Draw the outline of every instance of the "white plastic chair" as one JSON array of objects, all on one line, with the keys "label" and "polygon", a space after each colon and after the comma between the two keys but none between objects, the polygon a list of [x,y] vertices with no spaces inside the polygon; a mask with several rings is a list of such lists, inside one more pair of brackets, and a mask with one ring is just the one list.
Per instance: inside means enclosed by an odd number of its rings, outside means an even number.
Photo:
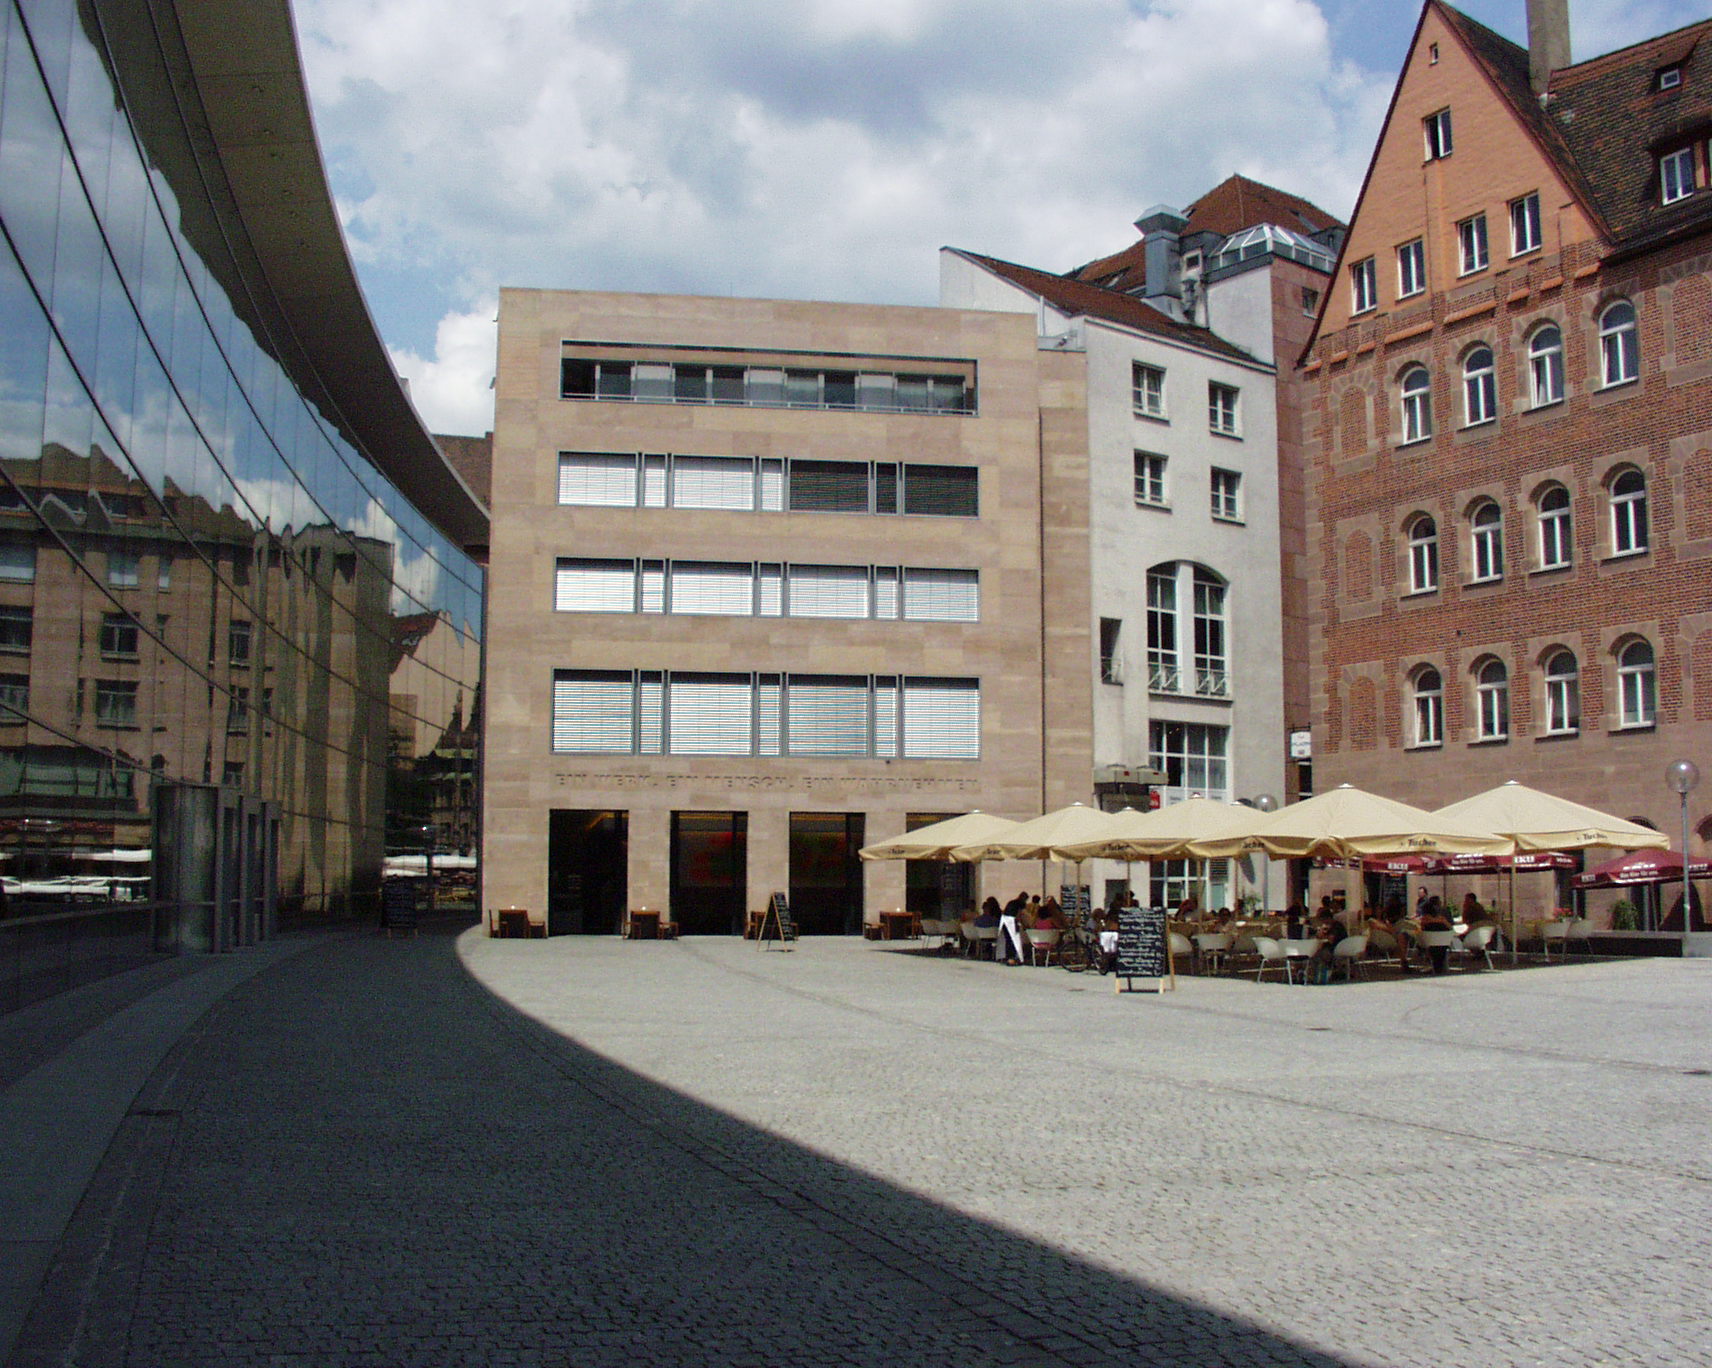
[{"label": "white plastic chair", "polygon": [[1217,974],[1223,968],[1227,957],[1233,946],[1233,936],[1228,933],[1198,933],[1193,938],[1194,944],[1200,955],[1202,964],[1209,973]]},{"label": "white plastic chair", "polygon": [[1382,927],[1370,926],[1367,934],[1369,946],[1381,956],[1389,957],[1395,956],[1399,970],[1406,969],[1403,945],[1400,937]]},{"label": "white plastic chair", "polygon": [[1369,943],[1369,935],[1364,933],[1346,937],[1337,943],[1333,950],[1333,973],[1341,966],[1346,982],[1352,981],[1353,974],[1359,968]]},{"label": "white plastic chair", "polygon": [[1543,955],[1549,961],[1553,943],[1557,943],[1560,953],[1567,956],[1567,937],[1570,923],[1563,921],[1541,922],[1539,929]]},{"label": "white plastic chair", "polygon": [[1256,975],[1256,981],[1260,982],[1268,968],[1275,965],[1281,967],[1288,983],[1294,983],[1294,976],[1290,958],[1287,954],[1282,943],[1271,937],[1253,936],[1251,941],[1260,960]]},{"label": "white plastic chair", "polygon": [[1287,957],[1291,980],[1294,981],[1294,966],[1298,961],[1302,966],[1302,982],[1307,983],[1307,965],[1319,948],[1320,941],[1316,938],[1304,938],[1290,939],[1286,938],[1280,942]]},{"label": "white plastic chair", "polygon": [[[1418,939],[1419,946],[1427,950],[1442,949],[1446,952],[1445,959],[1447,966],[1449,954],[1461,948],[1461,942],[1454,931],[1446,930],[1422,931]],[[1437,971],[1437,961],[1435,956],[1434,970]]]},{"label": "white plastic chair", "polygon": [[1171,966],[1172,972],[1176,972],[1175,960],[1179,955],[1193,957],[1195,950],[1193,942],[1186,936],[1178,932],[1172,931],[1168,933],[1168,949],[1172,962]]},{"label": "white plastic chair", "polygon": [[1582,953],[1591,955],[1591,938],[1592,924],[1590,918],[1578,917],[1569,921],[1565,930],[1564,945],[1565,957],[1571,945],[1579,945]]},{"label": "white plastic chair", "polygon": [[1477,956],[1482,958],[1487,969],[1495,969],[1491,947],[1497,933],[1497,927],[1489,922],[1473,926],[1462,940],[1461,948],[1471,959]]},{"label": "white plastic chair", "polygon": [[941,950],[954,938],[958,936],[959,926],[958,922],[941,919],[923,917],[920,924],[924,942],[929,938],[937,938],[938,944],[930,948]]},{"label": "white plastic chair", "polygon": [[999,932],[998,926],[982,927],[970,924],[963,930],[968,941],[971,954],[978,959],[983,952],[983,946],[990,946],[989,957],[996,957]]},{"label": "white plastic chair", "polygon": [[1055,928],[1031,929],[1024,930],[1031,963],[1038,967],[1042,962],[1043,954],[1045,963],[1050,964],[1052,956],[1056,952],[1062,933]]}]

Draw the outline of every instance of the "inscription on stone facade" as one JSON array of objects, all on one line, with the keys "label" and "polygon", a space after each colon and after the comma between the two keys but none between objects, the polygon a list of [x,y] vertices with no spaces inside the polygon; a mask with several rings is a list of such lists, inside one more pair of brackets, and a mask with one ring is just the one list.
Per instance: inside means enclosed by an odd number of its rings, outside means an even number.
[{"label": "inscription on stone facade", "polygon": [[838,777],[747,774],[716,776],[688,774],[606,774],[560,771],[553,776],[558,787],[632,789],[722,789],[728,792],[793,791],[813,792],[827,790],[877,792],[942,792],[969,793],[979,791],[979,782],[974,779],[879,777]]}]

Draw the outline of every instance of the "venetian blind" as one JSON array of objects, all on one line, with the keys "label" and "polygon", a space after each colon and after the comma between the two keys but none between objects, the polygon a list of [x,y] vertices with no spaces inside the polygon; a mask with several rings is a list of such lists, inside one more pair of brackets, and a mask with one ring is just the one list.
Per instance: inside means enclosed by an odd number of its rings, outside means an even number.
[{"label": "venetian blind", "polygon": [[632,454],[561,452],[559,471],[559,503],[563,505],[634,506],[637,499],[636,456]]},{"label": "venetian blind", "polygon": [[628,671],[555,671],[554,680],[552,733],[553,750],[561,752],[631,753],[633,749],[635,694],[633,679]]},{"label": "venetian blind", "polygon": [[555,608],[559,611],[630,613],[636,610],[636,567],[634,561],[575,558],[564,558],[557,561],[555,585]]},{"label": "venetian blind", "polygon": [[865,618],[869,616],[869,568],[864,566],[810,565],[790,565],[788,573],[788,615],[792,617]]},{"label": "venetian blind", "polygon": [[787,691],[787,741],[789,754],[856,756],[869,754],[869,691],[867,678],[860,676],[790,676]]},{"label": "venetian blind", "polygon": [[752,615],[754,602],[754,567],[748,563],[674,561],[671,566],[670,611],[674,614]]},{"label": "venetian blind", "polygon": [[903,747],[905,756],[919,758],[975,759],[979,757],[980,729],[980,705],[978,680],[910,678],[905,680],[903,691]]},{"label": "venetian blind", "polygon": [[975,570],[909,568],[904,571],[903,616],[907,619],[922,620],[974,622],[979,620],[979,575]]},{"label": "venetian blind", "polygon": [[743,755],[752,754],[753,681],[748,674],[693,674],[673,673],[669,679],[667,705],[667,752],[674,755]]},{"label": "venetian blind", "polygon": [[752,457],[697,456],[677,455],[672,460],[671,482],[673,507],[690,509],[753,510],[755,496],[755,465]]}]

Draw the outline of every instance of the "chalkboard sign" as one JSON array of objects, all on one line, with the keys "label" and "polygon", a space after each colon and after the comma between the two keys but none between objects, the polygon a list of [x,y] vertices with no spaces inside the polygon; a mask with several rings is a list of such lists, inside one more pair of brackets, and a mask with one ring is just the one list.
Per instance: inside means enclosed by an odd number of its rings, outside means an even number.
[{"label": "chalkboard sign", "polygon": [[768,941],[776,940],[782,943],[794,941],[798,938],[798,932],[792,916],[786,896],[783,892],[774,891],[758,932],[758,948],[763,947]]},{"label": "chalkboard sign", "polygon": [[1167,909],[1133,907],[1118,910],[1119,922],[1116,973],[1120,980],[1142,977],[1164,980],[1171,971],[1167,948]]},{"label": "chalkboard sign", "polygon": [[416,934],[419,891],[426,883],[426,879],[412,878],[390,878],[382,882],[382,923],[390,936],[395,933]]},{"label": "chalkboard sign", "polygon": [[1074,928],[1084,925],[1090,911],[1090,891],[1087,885],[1061,885],[1060,896],[1061,911],[1067,925]]}]

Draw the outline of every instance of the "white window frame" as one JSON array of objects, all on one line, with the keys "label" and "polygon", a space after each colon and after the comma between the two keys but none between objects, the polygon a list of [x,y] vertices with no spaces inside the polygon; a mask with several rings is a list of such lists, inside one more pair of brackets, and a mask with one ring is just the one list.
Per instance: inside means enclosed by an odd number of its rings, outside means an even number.
[{"label": "white window frame", "polygon": [[1632,303],[1624,298],[1609,303],[1601,312],[1599,318],[1602,387],[1607,388],[1634,382],[1639,378],[1638,315]]},{"label": "white window frame", "polygon": [[1502,511],[1495,501],[1485,500],[1475,508],[1470,517],[1471,583],[1484,583],[1503,579],[1504,573],[1503,526]]},{"label": "white window frame", "polygon": [[[1650,531],[1647,501],[1647,482],[1644,473],[1632,466],[1619,471],[1608,483],[1608,498],[1610,509],[1612,554],[1618,556],[1636,554],[1650,550]],[[1629,482],[1632,476],[1639,486],[1620,490],[1618,486]]]},{"label": "white window frame", "polygon": [[[1462,375],[1465,427],[1474,427],[1495,421],[1497,416],[1495,359],[1493,350],[1489,345],[1482,343],[1470,349],[1463,360]],[[1476,362],[1481,355],[1485,358],[1483,362]]]},{"label": "white window frame", "polygon": [[1510,202],[1511,256],[1515,258],[1537,250],[1541,247],[1542,236],[1539,193],[1535,191]]},{"label": "white window frame", "polygon": [[1489,266],[1489,248],[1486,215],[1482,212],[1460,221],[1456,225],[1459,255],[1459,275],[1467,276],[1485,269]]},{"label": "white window frame", "polygon": [[1162,419],[1166,418],[1165,386],[1166,372],[1164,368],[1138,361],[1132,363],[1132,400],[1135,413],[1148,418]]},{"label": "white window frame", "polygon": [[1424,160],[1429,162],[1442,159],[1451,155],[1454,149],[1451,109],[1447,107],[1437,111],[1423,119]]},{"label": "white window frame", "polygon": [[1217,381],[1208,381],[1208,396],[1209,427],[1212,432],[1221,435],[1235,437],[1240,436],[1240,388]]},{"label": "white window frame", "polygon": [[1411,682],[1411,695],[1413,715],[1413,748],[1439,747],[1443,745],[1443,675],[1433,667],[1426,667],[1417,671]]},{"label": "white window frame", "polygon": [[1147,572],[1146,581],[1147,601],[1147,650],[1150,692],[1181,693],[1181,647],[1177,613],[1178,591],[1175,562],[1165,566],[1157,566]]},{"label": "white window frame", "polygon": [[1424,292],[1426,285],[1426,269],[1423,238],[1416,238],[1397,247],[1398,283],[1398,299],[1408,298]]},{"label": "white window frame", "polygon": [[1628,642],[1617,655],[1617,669],[1619,704],[1619,727],[1624,728],[1650,727],[1656,724],[1657,707],[1656,686],[1656,655],[1650,643],[1643,638]]},{"label": "white window frame", "polygon": [[1562,332],[1555,324],[1547,323],[1537,328],[1529,338],[1530,407],[1541,408],[1561,403],[1565,397],[1564,352]]},{"label": "white window frame", "polygon": [[1240,472],[1215,466],[1210,469],[1210,513],[1215,521],[1240,522],[1242,518],[1241,489],[1242,477]]},{"label": "white window frame", "polygon": [[1480,741],[1494,741],[1507,740],[1509,736],[1509,671],[1501,660],[1491,658],[1484,662],[1475,673],[1477,736]]},{"label": "white window frame", "polygon": [[1439,587],[1438,533],[1435,519],[1423,513],[1409,523],[1408,542],[1410,593],[1417,594],[1436,592]]},{"label": "white window frame", "polygon": [[1572,505],[1568,490],[1561,485],[1555,484],[1541,492],[1536,502],[1536,517],[1538,533],[1539,565],[1540,569],[1558,569],[1567,567],[1572,563],[1573,553],[1572,536],[1573,532]]},{"label": "white window frame", "polygon": [[1402,443],[1406,445],[1428,440],[1433,436],[1432,413],[1431,376],[1426,366],[1417,364],[1406,368],[1400,380],[1400,402],[1402,425]]},{"label": "white window frame", "polygon": [[1162,454],[1137,449],[1134,453],[1135,503],[1140,506],[1164,507],[1168,505],[1166,479],[1168,467],[1168,457]]},{"label": "white window frame", "polygon": [[1566,649],[1553,652],[1544,664],[1546,735],[1561,736],[1578,734],[1580,727],[1579,665],[1572,651]]},{"label": "white window frame", "polygon": [[1194,669],[1194,692],[1197,697],[1226,698],[1230,697],[1229,652],[1228,585],[1200,566],[1195,566],[1191,575],[1191,640]]},{"label": "white window frame", "polygon": [[1690,197],[1695,190],[1695,180],[1692,145],[1673,150],[1660,156],[1659,163],[1661,204],[1669,205]]},{"label": "white window frame", "polygon": [[1370,311],[1377,307],[1376,264],[1372,256],[1352,264],[1350,270],[1352,313],[1358,314]]}]

